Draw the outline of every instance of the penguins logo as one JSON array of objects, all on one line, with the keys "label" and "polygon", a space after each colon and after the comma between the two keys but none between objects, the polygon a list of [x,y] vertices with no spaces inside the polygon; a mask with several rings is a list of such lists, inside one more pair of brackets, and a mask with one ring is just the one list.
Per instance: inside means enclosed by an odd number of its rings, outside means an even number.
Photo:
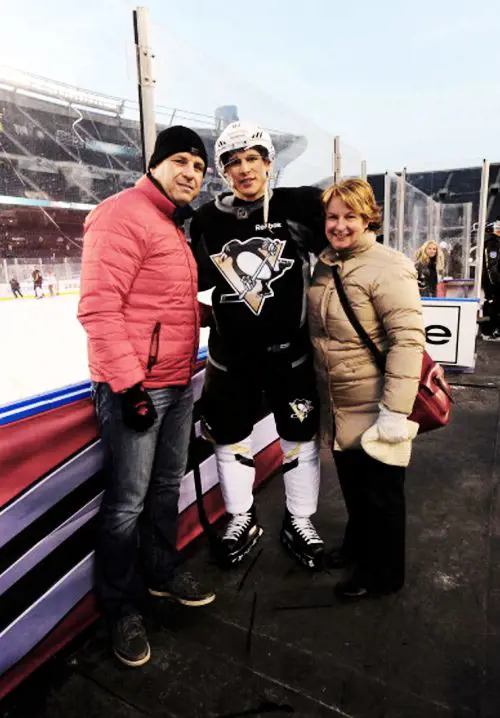
[{"label": "penguins logo", "polygon": [[289,404],[292,409],[292,413],[291,417],[298,419],[302,423],[306,419],[308,415],[313,409],[313,405],[310,400],[302,399],[297,399],[289,403]]},{"label": "penguins logo", "polygon": [[222,294],[220,303],[237,303],[244,302],[255,315],[259,315],[267,298],[274,296],[271,284],[293,266],[294,260],[281,258],[285,245],[285,241],[271,238],[254,237],[244,241],[233,239],[224,246],[219,254],[211,255],[211,259],[218,269],[234,290],[233,294]]}]

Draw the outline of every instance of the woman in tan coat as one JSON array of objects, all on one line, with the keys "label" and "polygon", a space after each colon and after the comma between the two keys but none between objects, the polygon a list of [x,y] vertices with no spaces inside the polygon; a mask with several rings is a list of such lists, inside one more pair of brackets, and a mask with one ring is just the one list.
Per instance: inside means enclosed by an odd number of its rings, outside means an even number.
[{"label": "woman in tan coat", "polygon": [[[309,320],[321,397],[334,419],[333,455],[348,514],[343,546],[329,557],[333,569],[354,565],[352,577],[336,586],[337,596],[345,601],[399,590],[404,584],[405,547],[405,506],[404,489],[405,469],[395,457],[401,447],[408,448],[413,423],[408,421],[418,389],[424,343],[424,328],[416,273],[412,262],[402,254],[376,242],[374,231],[380,227],[380,214],[370,184],[353,178],[331,186],[322,194],[326,215],[325,230],[330,246],[320,255],[309,292]],[[385,375],[381,374],[370,351],[356,332],[342,307],[334,279],[336,271],[349,303],[365,331],[386,357]],[[368,429],[376,438],[377,451],[368,454],[361,445],[362,437]]]}]

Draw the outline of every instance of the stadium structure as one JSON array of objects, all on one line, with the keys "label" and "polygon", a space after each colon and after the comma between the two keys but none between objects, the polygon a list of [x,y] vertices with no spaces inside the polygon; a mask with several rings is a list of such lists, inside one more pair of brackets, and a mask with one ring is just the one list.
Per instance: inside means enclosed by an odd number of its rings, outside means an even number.
[{"label": "stadium structure", "polygon": [[[55,81],[6,68],[0,68],[0,258],[45,257],[50,260],[79,256],[81,249],[82,219],[90,208],[108,196],[133,185],[143,171],[140,129],[137,103],[73,87]],[[202,137],[208,150],[209,166],[203,188],[197,202],[204,203],[223,187],[214,167],[214,142],[221,130],[230,122],[238,119],[237,107],[229,105],[217,108],[213,116],[171,108],[159,107],[157,114],[163,121],[158,123],[158,131],[172,124],[185,124],[196,130]],[[306,137],[283,132],[271,131],[277,152],[275,169],[278,173],[306,150]]]}]

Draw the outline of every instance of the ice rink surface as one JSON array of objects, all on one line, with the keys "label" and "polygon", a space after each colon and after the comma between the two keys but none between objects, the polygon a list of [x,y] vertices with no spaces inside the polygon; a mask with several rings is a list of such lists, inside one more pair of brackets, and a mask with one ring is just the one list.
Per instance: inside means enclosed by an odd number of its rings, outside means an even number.
[{"label": "ice rink surface", "polygon": [[[27,298],[0,302],[0,328],[1,334],[0,369],[0,406],[86,380],[88,376],[86,335],[76,317],[79,295],[66,295],[36,299]],[[200,346],[206,346],[207,330],[202,330]]]}]

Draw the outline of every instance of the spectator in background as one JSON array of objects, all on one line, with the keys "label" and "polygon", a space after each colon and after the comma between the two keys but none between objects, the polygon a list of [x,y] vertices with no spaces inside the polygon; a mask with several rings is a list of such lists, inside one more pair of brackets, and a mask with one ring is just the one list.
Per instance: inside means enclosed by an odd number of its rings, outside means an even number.
[{"label": "spectator in background", "polygon": [[45,280],[49,290],[50,296],[54,296],[57,291],[57,280],[54,273],[52,269],[51,269],[46,272]]},{"label": "spectator in background", "polygon": [[187,606],[200,606],[213,602],[215,593],[201,586],[194,576],[181,569],[177,545],[178,500],[181,481],[185,473],[192,420],[193,396],[191,381],[196,361],[200,329],[196,264],[181,226],[190,213],[189,203],[199,194],[207,165],[206,149],[199,135],[187,128],[175,125],[159,133],[147,173],[133,186],[103,201],[86,217],[78,317],[87,333],[90,369],[94,398],[107,464],[107,482],[101,508],[96,550],[96,583],[101,605],[111,630],[114,654],[127,666],[141,666],[150,659],[150,647],[140,614],[143,579],[152,596],[170,598]]},{"label": "spectator in background", "polygon": [[415,263],[415,267],[417,271],[419,291],[421,297],[437,297],[437,283],[442,280],[445,260],[443,252],[438,243],[432,240],[427,240],[419,249],[416,254]]},{"label": "spectator in background", "polygon": [[32,273],[32,279],[33,279],[35,298],[43,298],[43,291],[42,287],[43,283],[43,278],[41,273],[39,269],[35,267]]},{"label": "spectator in background", "polygon": [[17,278],[13,277],[10,279],[10,283],[11,289],[15,298],[19,297],[23,299],[23,295],[20,290],[20,284]]}]

